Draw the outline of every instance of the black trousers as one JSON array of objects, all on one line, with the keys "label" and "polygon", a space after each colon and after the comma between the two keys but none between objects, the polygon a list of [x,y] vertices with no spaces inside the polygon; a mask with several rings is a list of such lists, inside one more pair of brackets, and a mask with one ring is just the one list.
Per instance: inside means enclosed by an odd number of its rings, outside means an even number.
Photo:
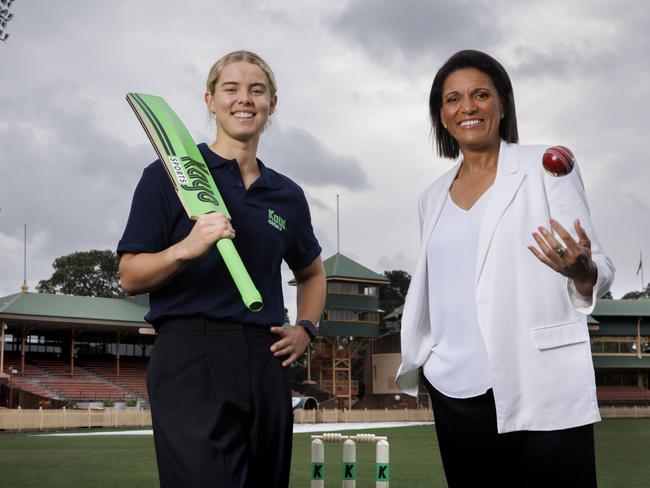
[{"label": "black trousers", "polygon": [[159,330],[149,365],[147,379],[153,422],[154,437],[161,488],[223,488],[268,487],[287,488],[289,481],[293,420],[291,402],[291,388],[289,372],[268,349],[279,338],[265,328],[217,322],[197,318],[168,321]]},{"label": "black trousers", "polygon": [[464,399],[450,398],[438,391],[425,378],[425,382],[431,398],[437,435],[446,478],[449,488],[485,486],[528,488],[592,488],[597,486],[596,478],[593,424],[568,429],[552,431],[521,431],[502,434],[497,433],[496,412],[492,389],[482,395]]}]

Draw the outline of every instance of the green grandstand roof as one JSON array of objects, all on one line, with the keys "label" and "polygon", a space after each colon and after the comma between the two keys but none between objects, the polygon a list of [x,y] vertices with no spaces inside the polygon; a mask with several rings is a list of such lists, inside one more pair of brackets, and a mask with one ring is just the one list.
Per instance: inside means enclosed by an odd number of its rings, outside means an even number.
[{"label": "green grandstand roof", "polygon": [[37,318],[41,320],[56,320],[67,319],[77,321],[124,323],[129,325],[138,324],[146,325],[144,318],[150,307],[139,304],[134,300],[63,295],[40,293],[18,293],[0,298],[0,319],[22,319]]},{"label": "green grandstand roof", "polygon": [[605,299],[600,299],[597,303],[592,315],[595,317],[616,316],[633,316],[635,317],[650,316],[650,299],[623,300]]},{"label": "green grandstand roof", "polygon": [[349,258],[337,252],[336,254],[327,259],[323,263],[327,279],[340,278],[358,281],[368,281],[379,282],[388,284],[391,281],[383,275],[377,273]]}]

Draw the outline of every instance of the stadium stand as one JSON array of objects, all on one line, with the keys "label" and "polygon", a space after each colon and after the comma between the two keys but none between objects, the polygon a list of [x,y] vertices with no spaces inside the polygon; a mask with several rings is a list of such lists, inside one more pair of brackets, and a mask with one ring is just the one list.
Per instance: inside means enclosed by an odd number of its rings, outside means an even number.
[{"label": "stadium stand", "polygon": [[650,390],[636,386],[601,386],[597,388],[597,397],[600,404],[646,404],[650,403]]},{"label": "stadium stand", "polygon": [[[128,399],[146,405],[146,369],[155,338],[152,329],[143,319],[148,310],[148,304],[137,300],[84,297],[24,292],[0,298],[0,323],[3,327],[4,354],[0,368],[5,373],[0,380],[0,407],[39,404],[41,399],[51,399],[43,404],[55,409],[59,405],[73,405],[77,402],[112,400],[117,402]],[[588,321],[599,403],[603,406],[650,406],[650,299],[632,300],[600,300]],[[399,313],[386,315],[387,324],[391,318],[391,334],[385,334],[373,340],[366,358],[366,373],[363,382],[349,381],[352,387],[346,395],[353,394],[354,398],[349,403],[355,408],[400,406],[406,396],[392,391],[384,394],[384,403],[376,405],[369,403],[368,393],[375,387],[373,373],[380,357],[399,356]],[[311,382],[294,389],[302,396],[312,396],[320,402],[327,402],[332,395]],[[312,362],[312,377],[327,385],[327,375],[320,378]],[[389,365],[384,373],[388,374],[396,368]],[[387,385],[385,379],[376,384]]]},{"label": "stadium stand", "polygon": [[147,397],[146,374],[148,360],[139,358],[123,358],[120,360],[119,375],[114,361],[85,360],[81,360],[79,364],[96,375],[116,385],[129,392],[131,396],[135,396],[143,398]]},{"label": "stadium stand", "polygon": [[117,385],[103,379],[93,374],[89,371],[79,366],[75,366],[73,374],[70,370],[70,365],[64,362],[50,359],[34,359],[34,364],[41,370],[47,372],[46,376],[40,378],[40,383],[51,390],[56,392],[59,398],[78,401],[99,400],[125,400],[132,396],[129,391]]},{"label": "stadium stand", "polygon": [[[146,405],[146,367],[154,339],[153,330],[143,319],[148,309],[147,300],[86,297],[23,292],[0,298],[0,321],[4,353],[1,368],[8,374],[1,380],[0,405],[13,404],[14,408],[24,402],[47,405],[73,405],[78,402],[135,400]],[[33,397],[21,395],[21,391]],[[51,402],[39,401],[51,398]]]},{"label": "stadium stand", "polygon": [[[13,375],[12,376],[13,388],[23,390],[35,395],[45,398],[49,398],[53,399],[57,398],[57,393],[54,391],[41,384],[40,380],[48,374],[33,365],[27,364],[23,375],[20,374],[20,370],[16,368],[13,364],[19,364],[19,359],[10,356],[4,371],[8,375]],[[16,374],[11,374],[12,369],[19,372]]]}]

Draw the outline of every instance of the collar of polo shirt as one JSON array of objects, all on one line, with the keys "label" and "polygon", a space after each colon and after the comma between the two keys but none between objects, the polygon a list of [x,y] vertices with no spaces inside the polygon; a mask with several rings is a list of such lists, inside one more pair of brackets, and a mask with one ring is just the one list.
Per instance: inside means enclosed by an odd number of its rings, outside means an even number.
[{"label": "collar of polo shirt", "polygon": [[[256,158],[260,172],[260,176],[258,180],[255,181],[254,186],[258,188],[261,187],[265,187],[271,189],[277,189],[281,187],[275,181],[273,171],[268,169],[260,159]],[[206,146],[202,149],[207,149],[207,151],[202,151],[204,155],[207,155],[206,162],[210,169],[215,169],[220,168],[229,163],[237,164],[236,159],[227,159],[214,152],[206,143],[202,143],[198,146]]]}]

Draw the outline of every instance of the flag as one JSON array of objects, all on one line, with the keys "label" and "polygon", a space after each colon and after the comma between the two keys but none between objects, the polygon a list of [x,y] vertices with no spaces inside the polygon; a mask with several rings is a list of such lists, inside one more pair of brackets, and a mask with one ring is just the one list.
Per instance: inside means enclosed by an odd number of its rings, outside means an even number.
[{"label": "flag", "polygon": [[641,270],[642,272],[642,257],[640,253],[640,259],[638,267],[636,273],[637,276]]}]

